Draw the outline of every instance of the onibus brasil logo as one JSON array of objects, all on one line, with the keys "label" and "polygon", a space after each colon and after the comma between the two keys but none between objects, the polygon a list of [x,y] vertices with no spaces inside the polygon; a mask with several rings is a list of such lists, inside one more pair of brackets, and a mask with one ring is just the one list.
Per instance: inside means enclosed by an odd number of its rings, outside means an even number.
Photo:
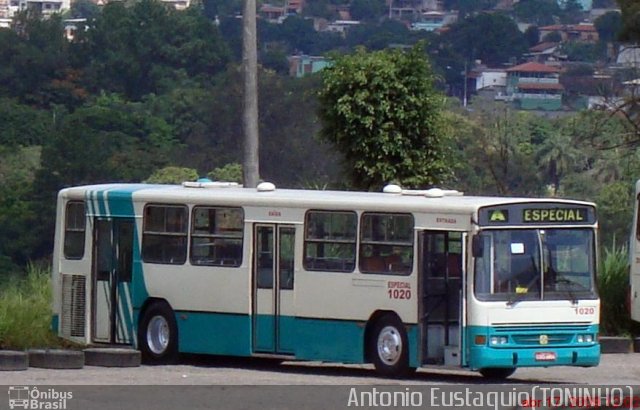
[{"label": "onibus brasil logo", "polygon": [[68,391],[61,391],[54,388],[48,388],[41,391],[38,387],[20,386],[10,386],[8,391],[9,403],[9,409],[46,410],[63,410],[67,408],[67,402],[73,398],[73,393]]}]

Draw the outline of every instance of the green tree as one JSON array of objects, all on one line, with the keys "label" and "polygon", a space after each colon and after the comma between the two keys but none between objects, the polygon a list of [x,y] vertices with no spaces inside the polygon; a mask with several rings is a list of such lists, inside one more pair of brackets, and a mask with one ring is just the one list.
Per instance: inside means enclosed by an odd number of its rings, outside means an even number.
[{"label": "green tree", "polygon": [[69,67],[68,41],[64,38],[61,18],[57,14],[48,19],[42,19],[39,14],[29,10],[18,14],[14,19],[12,30],[0,30],[0,58],[4,62],[0,67],[0,95],[16,97],[22,102],[47,108],[50,104],[59,102],[56,98],[56,80],[64,78],[65,72]]},{"label": "green tree", "polygon": [[44,110],[39,110],[29,106],[21,104],[14,100],[6,98],[0,98],[0,122],[2,126],[0,129],[0,145],[8,148],[23,147],[37,145],[41,145],[46,139],[50,133],[53,126],[54,119],[50,113]]},{"label": "green tree", "polygon": [[347,46],[354,48],[360,46],[362,46],[370,50],[381,50],[387,48],[393,44],[407,44],[411,39],[410,33],[406,25],[396,20],[387,20],[380,24],[362,24],[349,30],[346,40]]},{"label": "green tree", "polygon": [[358,48],[354,54],[335,57],[334,65],[322,71],[323,85],[319,93],[319,114],[322,124],[321,138],[332,143],[344,156],[353,186],[366,189],[378,189],[386,183],[393,181],[409,187],[420,187],[440,182],[449,172],[444,156],[444,145],[441,134],[442,124],[441,114],[443,99],[433,88],[433,73],[421,47],[417,46],[409,51],[389,50],[368,53],[364,48]]},{"label": "green tree", "polygon": [[499,13],[492,14],[482,13],[475,16],[467,18],[452,25],[450,29],[443,34],[443,39],[464,56],[467,61],[472,61],[478,59],[489,65],[496,65],[508,62],[513,58],[518,58],[528,49],[525,36],[518,28],[516,23],[506,15]]},{"label": "green tree", "polygon": [[532,47],[539,43],[540,39],[540,33],[538,27],[532,25],[527,28],[524,34],[526,39],[528,47]]},{"label": "green tree", "polygon": [[352,0],[350,6],[350,12],[353,19],[358,20],[363,20],[376,21],[382,17],[384,17],[387,11],[387,7],[384,0]]},{"label": "green tree", "polygon": [[55,192],[62,186],[117,181],[141,181],[151,174],[154,170],[167,164],[176,146],[171,127],[161,118],[153,115],[146,106],[140,103],[126,102],[114,95],[103,95],[97,99],[95,104],[80,108],[63,118],[57,130],[44,144],[42,158],[41,186]]},{"label": "green tree", "polygon": [[621,9],[622,17],[622,29],[620,35],[620,41],[636,42],[640,41],[640,3],[635,0],[617,0],[618,3]]},{"label": "green tree", "polygon": [[554,23],[554,16],[559,16],[561,11],[556,0],[521,0],[514,5],[513,10],[516,17],[521,21],[539,26],[549,25]]},{"label": "green tree", "polygon": [[581,4],[579,0],[562,0],[561,4],[562,3],[560,15],[560,19],[561,23],[566,24],[576,24],[582,21],[584,15],[584,11]]},{"label": "green tree", "polygon": [[554,132],[548,135],[545,140],[538,149],[537,156],[537,162],[543,173],[544,180],[549,181],[552,187],[552,196],[558,196],[561,192],[561,182],[565,176],[579,169],[581,156],[581,151],[577,148],[575,139],[570,131],[561,127]]},{"label": "green tree", "polygon": [[242,183],[242,165],[238,163],[230,163],[220,167],[216,168],[210,172],[209,172],[207,176],[214,181],[235,182]]},{"label": "green tree", "polygon": [[40,154],[41,150],[39,146],[15,147],[8,147],[0,145],[0,273],[6,266],[25,265],[33,256],[33,252],[39,237],[33,234],[34,220],[34,213],[30,201],[35,175],[40,165]]},{"label": "green tree", "polygon": [[[462,187],[467,191],[479,194],[517,195],[527,196],[540,195],[544,192],[543,185],[536,171],[535,152],[535,144],[546,131],[539,128],[538,119],[530,114],[522,112],[515,112],[500,103],[485,103],[477,106],[472,103],[474,111],[465,113],[472,125],[470,131],[459,135],[465,138],[457,143],[463,163],[467,163],[471,166],[463,170],[462,176],[473,175],[473,180],[480,185]],[[464,181],[459,176],[458,180]]]},{"label": "green tree", "polygon": [[600,41],[607,42],[616,42],[622,27],[622,17],[620,12],[616,11],[610,11],[595,19],[594,24],[595,28],[597,29]]},{"label": "green tree", "polygon": [[180,184],[185,181],[194,181],[198,179],[198,173],[195,169],[182,167],[170,166],[161,168],[153,172],[145,182],[153,184]]},{"label": "green tree", "polygon": [[69,17],[76,19],[80,18],[84,18],[88,20],[92,20],[98,16],[100,12],[100,7],[94,2],[90,0],[75,0],[71,5],[69,12]]},{"label": "green tree", "polygon": [[79,33],[76,51],[78,61],[85,64],[86,80],[93,91],[105,90],[124,94],[128,99],[140,100],[145,94],[166,92],[184,77],[199,78],[207,80],[224,69],[229,59],[229,53],[215,25],[203,15],[197,7],[181,12],[170,9],[156,0],[142,0],[129,7],[120,2],[112,2],[106,5],[98,18],[90,22],[87,30]]}]

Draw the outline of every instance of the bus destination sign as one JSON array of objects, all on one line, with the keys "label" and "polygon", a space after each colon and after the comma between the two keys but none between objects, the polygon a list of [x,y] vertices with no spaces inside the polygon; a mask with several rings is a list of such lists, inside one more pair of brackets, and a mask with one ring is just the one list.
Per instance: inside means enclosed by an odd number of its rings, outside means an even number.
[{"label": "bus destination sign", "polygon": [[528,209],[524,209],[523,212],[522,219],[524,223],[551,222],[582,222],[586,221],[588,217],[586,208],[567,208],[545,209],[532,208]]},{"label": "bus destination sign", "polygon": [[587,225],[595,223],[596,218],[595,214],[595,210],[594,206],[554,203],[530,203],[526,204],[508,204],[501,206],[493,206],[480,209],[479,214],[479,221],[480,225],[523,225],[546,224],[568,224]]}]

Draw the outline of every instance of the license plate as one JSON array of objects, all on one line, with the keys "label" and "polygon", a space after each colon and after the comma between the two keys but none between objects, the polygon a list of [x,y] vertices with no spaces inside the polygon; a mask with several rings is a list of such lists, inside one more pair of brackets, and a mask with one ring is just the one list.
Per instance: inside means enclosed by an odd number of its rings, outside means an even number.
[{"label": "license plate", "polygon": [[538,361],[555,361],[557,357],[555,352],[536,352],[535,355],[535,360]]}]

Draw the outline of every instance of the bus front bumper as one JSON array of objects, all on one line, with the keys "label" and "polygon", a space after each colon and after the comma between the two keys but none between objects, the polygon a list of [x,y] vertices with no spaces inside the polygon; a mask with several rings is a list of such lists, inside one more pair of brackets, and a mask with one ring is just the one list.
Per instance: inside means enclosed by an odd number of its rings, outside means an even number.
[{"label": "bus front bumper", "polygon": [[598,366],[600,359],[600,345],[596,343],[590,346],[549,347],[523,348],[498,348],[486,346],[472,346],[470,350],[469,367],[473,370],[488,368],[537,367],[562,366],[576,366],[587,367]]}]

